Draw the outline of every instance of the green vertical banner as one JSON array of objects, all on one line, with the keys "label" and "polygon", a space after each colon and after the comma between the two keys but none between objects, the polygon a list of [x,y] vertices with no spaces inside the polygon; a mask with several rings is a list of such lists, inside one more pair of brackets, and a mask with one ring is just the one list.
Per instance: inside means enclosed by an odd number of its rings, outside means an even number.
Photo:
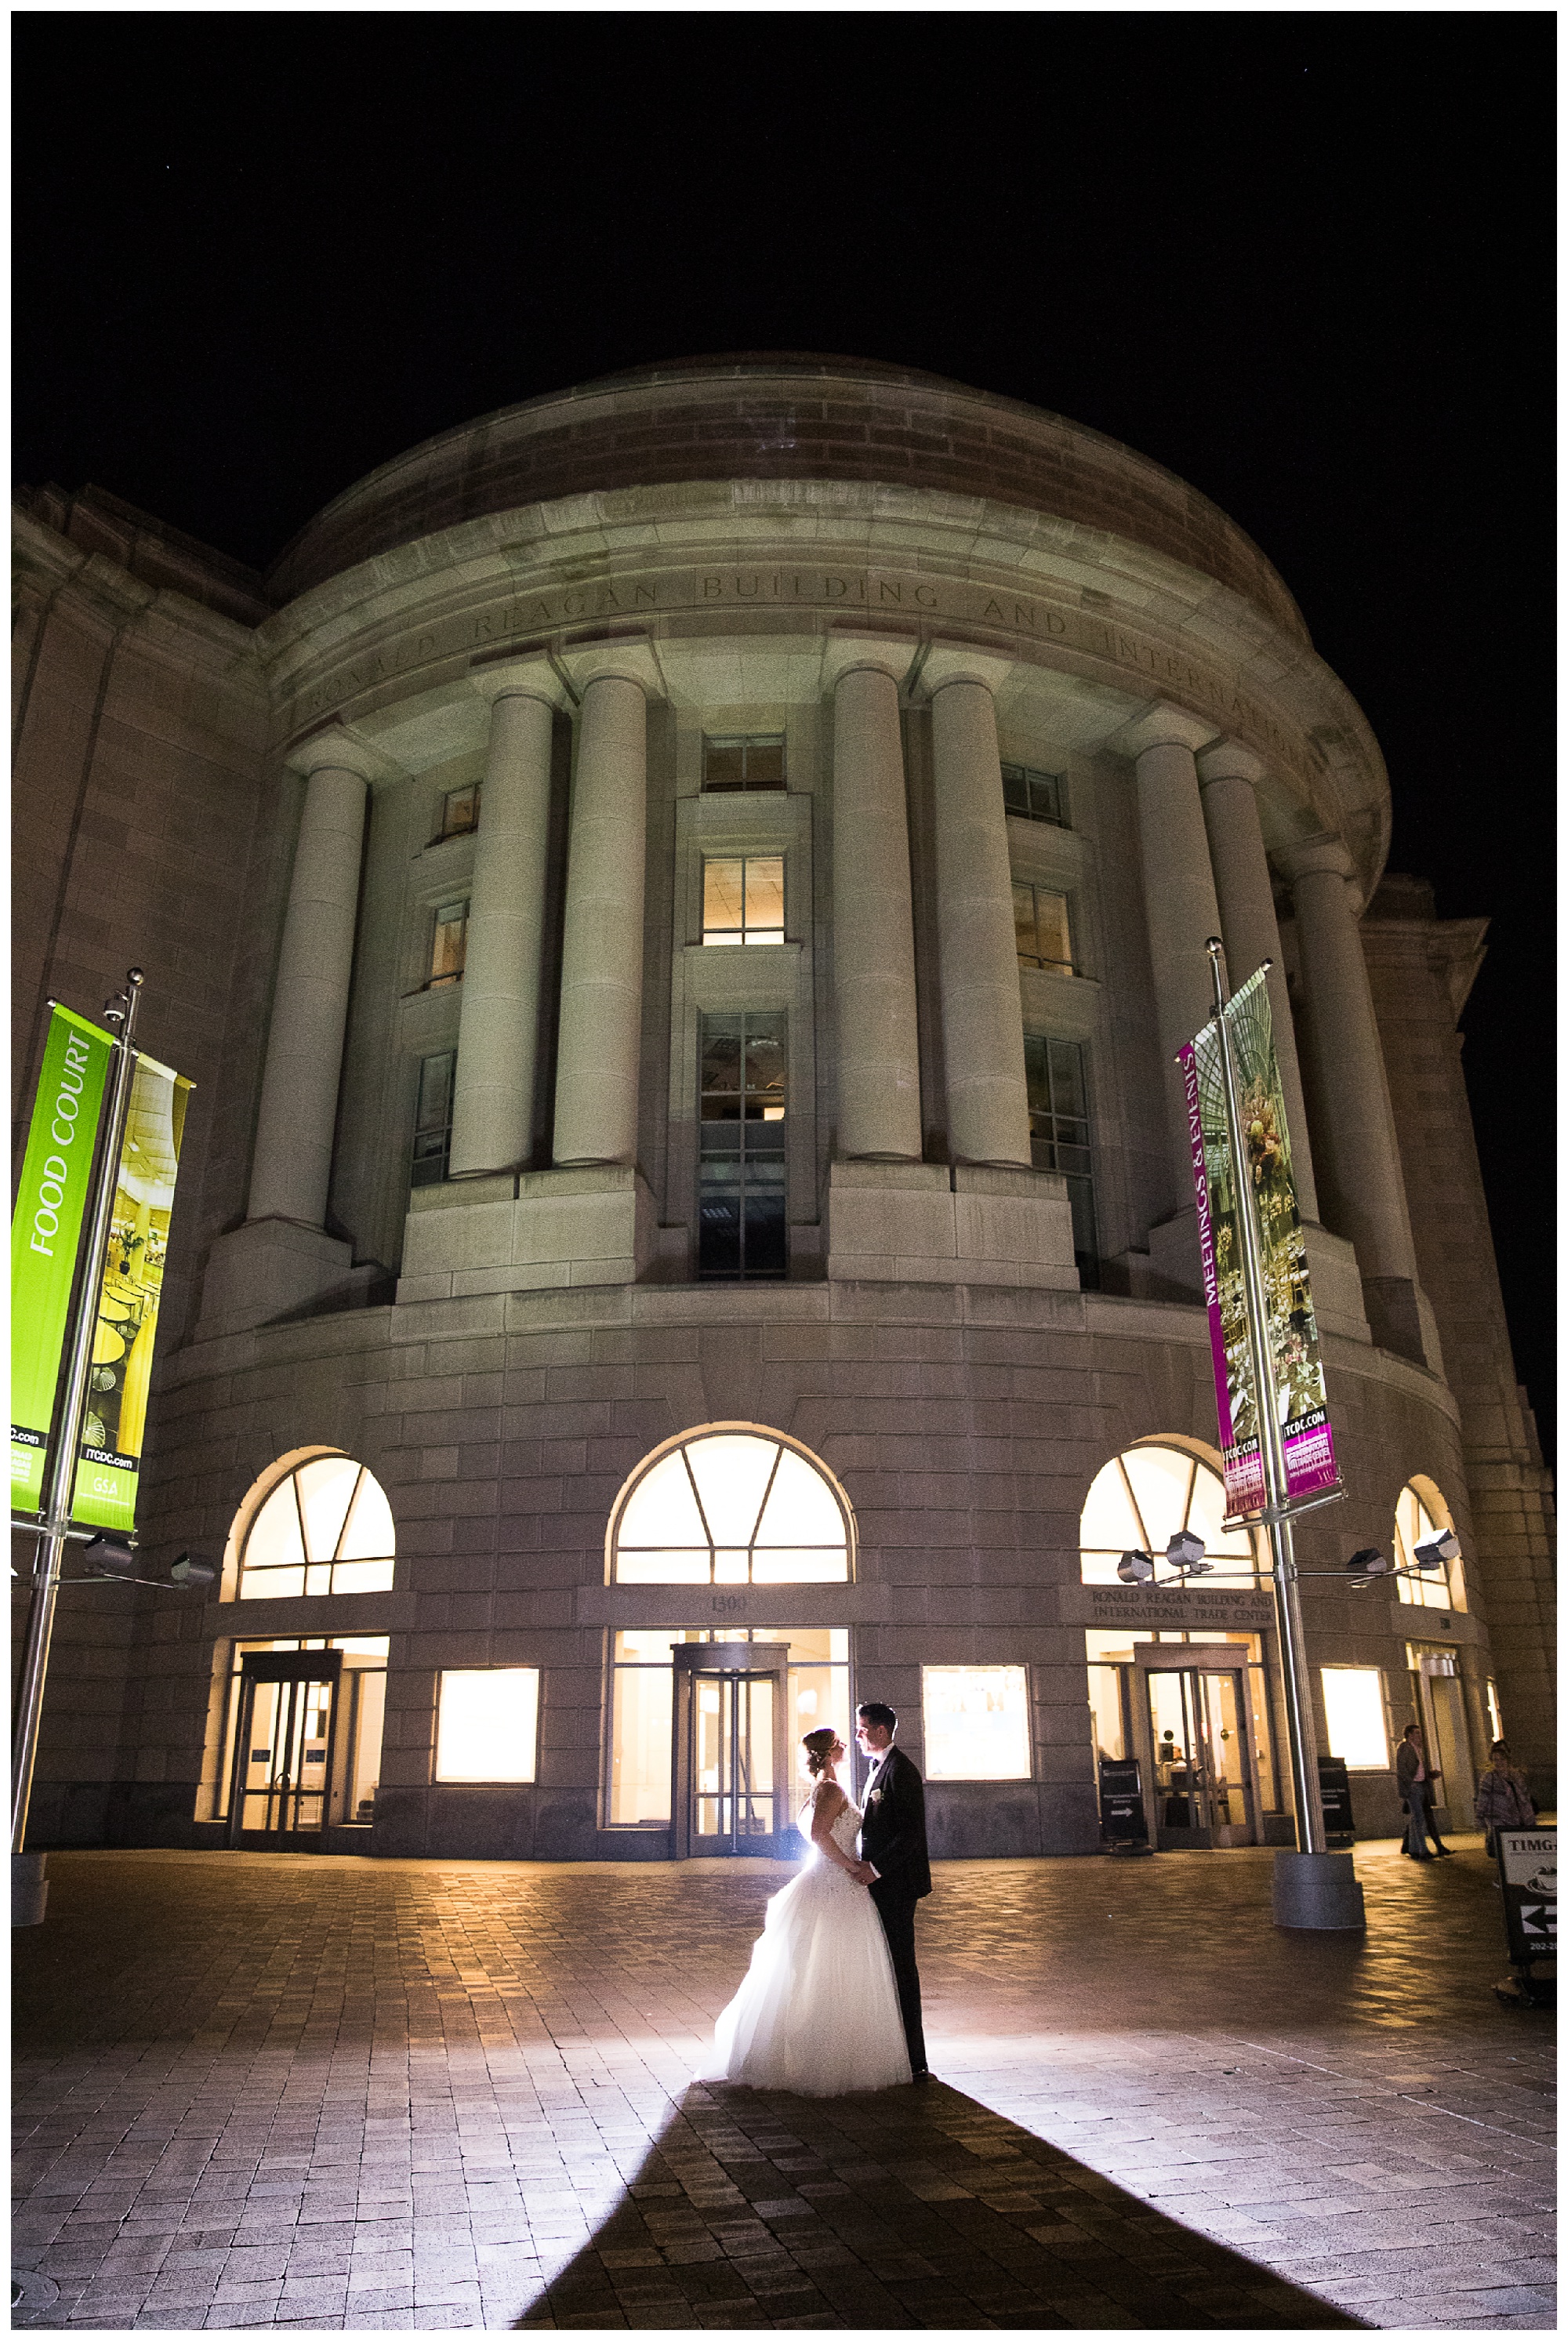
[{"label": "green vertical banner", "polygon": [[75,1520],[124,1531],[133,1529],[156,1327],[189,1081],[146,1056],[138,1056],[133,1078],[103,1273],[98,1291],[87,1402],[72,1510]]},{"label": "green vertical banner", "polygon": [[13,1509],[35,1511],[41,1504],[48,1443],[93,1164],[115,1043],[111,1035],[57,1004],[52,1011],[13,1222],[11,1264],[11,1476]]}]

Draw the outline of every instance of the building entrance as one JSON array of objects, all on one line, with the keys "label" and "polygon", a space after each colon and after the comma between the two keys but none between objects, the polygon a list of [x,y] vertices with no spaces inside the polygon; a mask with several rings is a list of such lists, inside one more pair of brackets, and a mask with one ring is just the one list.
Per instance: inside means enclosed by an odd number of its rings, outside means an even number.
[{"label": "building entrance", "polygon": [[1193,1645],[1183,1646],[1183,1664],[1173,1665],[1175,1651],[1168,1645],[1139,1649],[1134,1679],[1134,1736],[1144,1741],[1139,1750],[1152,1843],[1164,1849],[1229,1847],[1263,1842],[1255,1767],[1252,1758],[1245,1665],[1204,1658],[1193,1663]]},{"label": "building entrance", "polygon": [[229,1808],[229,1843],[241,1848],[320,1851],[339,1736],[335,1729],[342,1665],[341,1651],[317,1650],[250,1652],[243,1658]]},{"label": "building entrance", "polygon": [[788,1644],[753,1642],[678,1645],[674,1649],[675,1700],[672,1806],[674,1858],[742,1854],[784,1858],[796,1848],[784,1841],[789,1828],[786,1690]]}]

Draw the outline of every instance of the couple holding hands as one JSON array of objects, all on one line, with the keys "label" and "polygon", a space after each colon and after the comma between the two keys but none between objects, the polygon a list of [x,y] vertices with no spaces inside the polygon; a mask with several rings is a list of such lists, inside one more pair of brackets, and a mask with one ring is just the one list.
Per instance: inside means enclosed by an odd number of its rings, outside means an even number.
[{"label": "couple holding hands", "polygon": [[813,1848],[798,1877],[772,1898],[742,1987],[716,2021],[713,2053],[699,2077],[819,2097],[876,2089],[927,2079],[914,1933],[916,1903],[931,1892],[922,1774],[894,1743],[897,1715],[885,1704],[867,1701],[857,1709],[856,1743],[872,1765],[864,1808],[857,1808],[837,1777],[848,1751],[831,1725],[804,1735],[805,1767],[816,1784],[798,1823]]}]

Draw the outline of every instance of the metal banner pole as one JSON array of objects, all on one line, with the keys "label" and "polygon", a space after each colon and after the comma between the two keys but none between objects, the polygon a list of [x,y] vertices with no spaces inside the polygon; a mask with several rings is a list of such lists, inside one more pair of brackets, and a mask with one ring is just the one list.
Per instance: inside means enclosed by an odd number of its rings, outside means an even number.
[{"label": "metal banner pole", "polygon": [[12,1924],[40,1923],[47,1893],[43,1856],[23,1852],[35,1763],[43,1697],[64,1554],[68,1538],[103,1270],[135,1063],[132,1043],[144,974],[134,967],[128,972],[123,1005],[105,1010],[105,1018],[123,1017],[107,1114],[92,1199],[56,1442],[51,1460],[44,1530],[35,1564],[26,1645],[19,1680],[13,1748]]},{"label": "metal banner pole", "polygon": [[1282,1861],[1275,1858],[1274,1913],[1280,1923],[1326,1928],[1364,1926],[1364,1911],[1349,1856],[1327,1854],[1319,1785],[1283,1444],[1275,1402],[1257,1210],[1245,1147],[1229,1030],[1222,941],[1211,937],[1206,943],[1211,963],[1227,1127],[1235,1190],[1265,1499],[1263,1514],[1273,1552],[1284,1704],[1298,1835],[1297,1853],[1284,1858],[1284,1870],[1293,1873],[1282,1890]]}]

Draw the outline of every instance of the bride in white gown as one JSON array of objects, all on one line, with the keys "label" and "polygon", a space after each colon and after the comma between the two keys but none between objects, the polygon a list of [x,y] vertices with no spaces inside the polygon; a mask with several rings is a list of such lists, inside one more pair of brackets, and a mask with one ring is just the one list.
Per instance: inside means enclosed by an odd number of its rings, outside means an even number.
[{"label": "bride in white gown", "polygon": [[818,1782],[799,1824],[812,1848],[798,1876],[772,1898],[742,1987],[717,2019],[713,2050],[699,2077],[819,2097],[880,2089],[911,2082],[911,2069],[889,1951],[880,1917],[866,1888],[870,1874],[854,1851],[861,1815],[836,1779],[846,1748],[830,1727],[804,1735],[807,1768]]}]

